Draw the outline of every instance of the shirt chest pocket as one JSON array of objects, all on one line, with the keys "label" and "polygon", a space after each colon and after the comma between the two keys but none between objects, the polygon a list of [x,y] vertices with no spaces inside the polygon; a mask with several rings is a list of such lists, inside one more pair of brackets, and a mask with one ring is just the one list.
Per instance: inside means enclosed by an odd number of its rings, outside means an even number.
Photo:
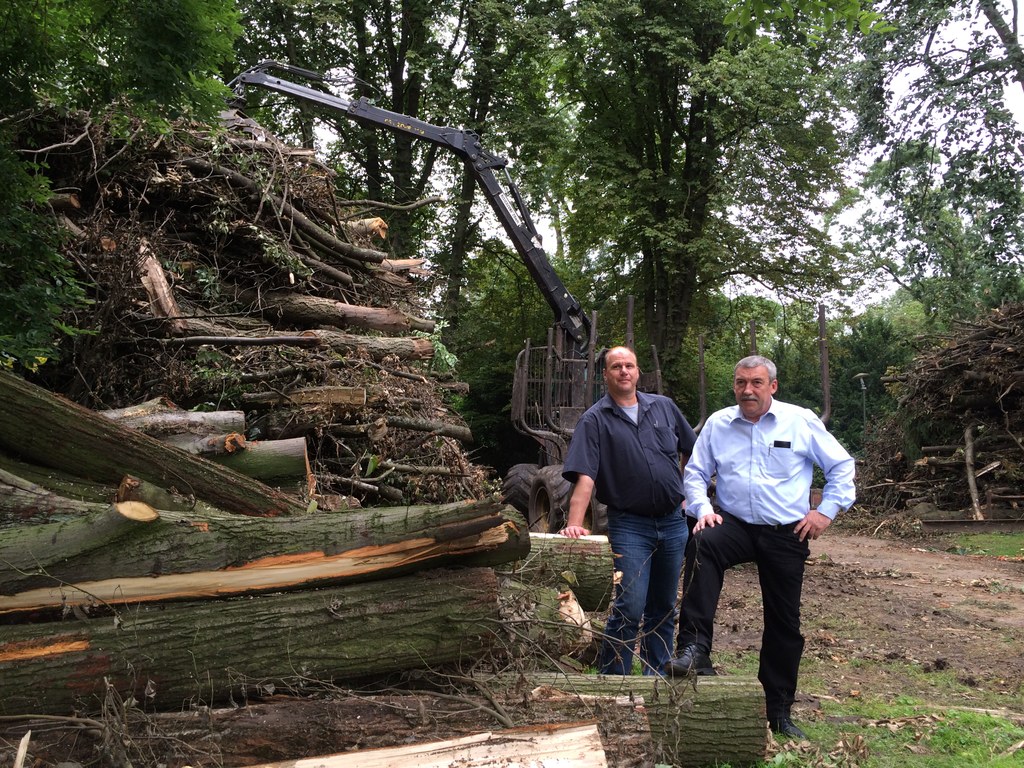
[{"label": "shirt chest pocket", "polygon": [[652,440],[652,446],[660,452],[666,454],[672,455],[676,453],[678,448],[678,439],[674,430],[666,426],[651,428]]},{"label": "shirt chest pocket", "polygon": [[767,456],[765,466],[766,473],[769,477],[777,479],[786,479],[797,475],[803,466],[804,462],[803,458],[789,446],[779,445],[772,445],[767,450]]}]

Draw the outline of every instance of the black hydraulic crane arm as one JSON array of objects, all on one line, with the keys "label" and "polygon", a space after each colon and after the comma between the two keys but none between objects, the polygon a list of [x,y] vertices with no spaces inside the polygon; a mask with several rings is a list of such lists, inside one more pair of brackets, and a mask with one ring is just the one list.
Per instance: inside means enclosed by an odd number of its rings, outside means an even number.
[{"label": "black hydraulic crane arm", "polygon": [[[315,81],[326,81],[320,73],[273,61],[266,61],[241,73],[229,85],[242,97],[245,86],[257,86],[330,109],[357,123],[402,134],[438,145],[464,159],[519,255],[553,311],[558,325],[568,334],[579,353],[586,349],[590,334],[590,322],[577,299],[570,293],[551,265],[540,243],[540,238],[519,190],[507,172],[507,159],[490,153],[481,146],[479,137],[474,131],[435,125],[375,106],[365,98],[347,99],[271,75],[267,71],[277,69]],[[503,171],[505,187],[499,180],[495,170]]]}]

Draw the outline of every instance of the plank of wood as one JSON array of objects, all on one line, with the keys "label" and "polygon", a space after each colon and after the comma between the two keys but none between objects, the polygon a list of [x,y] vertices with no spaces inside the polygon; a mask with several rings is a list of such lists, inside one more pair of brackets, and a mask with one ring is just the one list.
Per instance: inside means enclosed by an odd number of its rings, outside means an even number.
[{"label": "plank of wood", "polygon": [[485,732],[451,740],[425,743],[393,748],[362,750],[326,756],[262,764],[250,768],[392,768],[397,765],[407,768],[449,768],[456,765],[462,768],[580,768],[604,768],[608,765],[596,723],[574,723],[565,725],[531,726],[494,732]]}]

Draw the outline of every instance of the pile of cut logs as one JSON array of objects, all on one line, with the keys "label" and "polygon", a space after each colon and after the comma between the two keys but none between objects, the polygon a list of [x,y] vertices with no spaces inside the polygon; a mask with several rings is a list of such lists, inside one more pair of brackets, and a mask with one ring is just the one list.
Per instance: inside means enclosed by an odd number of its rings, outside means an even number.
[{"label": "pile of cut logs", "polygon": [[[25,379],[0,371],[0,712],[9,744],[18,728],[38,766],[60,762],[65,741],[45,741],[63,716],[77,746],[91,742],[104,764],[248,765],[372,747],[400,747],[400,753],[317,759],[316,765],[416,764],[420,754],[445,754],[483,766],[526,755],[527,742],[551,757],[571,754],[575,765],[744,765],[763,759],[767,737],[760,685],[747,677],[673,681],[647,677],[611,678],[582,674],[611,591],[611,557],[606,540],[579,541],[529,534],[518,512],[487,494],[487,472],[468,459],[469,429],[444,403],[449,390],[462,387],[430,366],[436,349],[416,296],[423,260],[394,259],[375,247],[386,233],[387,204],[336,200],[330,169],[236,115],[226,136],[181,127],[159,140],[113,140],[100,117],[49,114],[19,123],[25,147],[48,147],[34,155],[60,194],[51,205],[69,236],[66,251],[90,287],[92,303],[68,321],[93,333],[70,337],[62,358]],[[357,684],[362,717],[323,717],[347,707]],[[276,728],[263,716],[271,706],[291,713]],[[443,747],[420,744],[444,736]]]},{"label": "pile of cut logs", "polygon": [[[763,702],[758,684],[750,679],[668,682],[652,678],[605,678],[577,674],[569,654],[589,648],[595,635],[586,613],[607,607],[612,559],[605,539],[576,541],[537,534],[534,545],[518,512],[492,498],[441,505],[321,512],[232,468],[185,452],[180,445],[206,444],[202,435],[164,441],[125,424],[165,429],[177,413],[162,407],[98,414],[5,373],[0,373],[0,397],[10,406],[0,410],[0,614],[6,625],[0,648],[0,714],[25,718],[100,710],[109,699],[137,702],[140,709],[180,711],[260,698],[273,691],[300,692],[345,681],[381,680],[400,672],[477,669],[469,677],[492,688],[490,695],[520,699],[524,679],[530,680],[530,722],[535,722],[540,699],[555,723],[599,719],[607,741],[619,738],[615,729],[642,719],[648,752],[676,765],[752,762],[764,754]],[[567,748],[560,726],[487,738],[488,754],[520,756],[524,737],[556,751]],[[444,744],[455,756],[479,747],[480,735]],[[605,753],[596,741],[567,747],[581,755]],[[623,720],[600,707],[624,708]],[[412,760],[416,749],[406,747],[402,759]],[[185,419],[194,431],[201,421]]]}]

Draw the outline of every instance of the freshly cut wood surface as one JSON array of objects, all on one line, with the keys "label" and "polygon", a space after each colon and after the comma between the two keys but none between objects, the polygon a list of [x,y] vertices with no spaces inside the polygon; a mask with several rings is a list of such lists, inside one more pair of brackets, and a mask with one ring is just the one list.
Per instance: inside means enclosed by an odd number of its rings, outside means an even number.
[{"label": "freshly cut wood surface", "polygon": [[597,726],[593,724],[570,724],[566,725],[530,726],[496,732],[486,732],[455,739],[399,747],[357,751],[319,757],[260,764],[250,768],[393,768],[398,765],[404,768],[499,768],[570,766],[574,768],[605,768],[607,763]]}]

